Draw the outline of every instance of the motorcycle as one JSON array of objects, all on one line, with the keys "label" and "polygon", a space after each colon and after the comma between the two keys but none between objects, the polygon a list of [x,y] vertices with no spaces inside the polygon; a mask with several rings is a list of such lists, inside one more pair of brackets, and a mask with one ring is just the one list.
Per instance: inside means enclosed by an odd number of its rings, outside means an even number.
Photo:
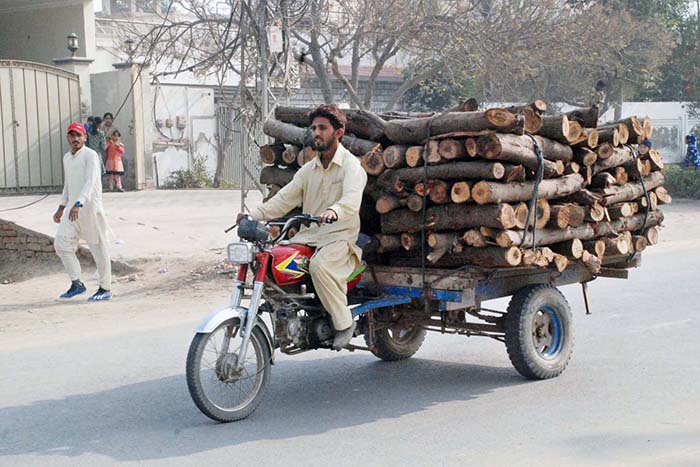
[{"label": "motorcycle", "polygon": [[[314,247],[293,243],[287,238],[290,230],[323,222],[320,218],[304,214],[291,217],[283,222],[259,222],[247,217],[237,224],[240,241],[228,245],[228,259],[238,267],[230,305],[209,315],[198,324],[187,355],[186,374],[189,392],[196,406],[208,417],[221,422],[231,422],[246,418],[259,406],[269,383],[275,350],[291,355],[316,349],[331,349],[335,333],[331,319],[316,296],[308,270]],[[367,266],[363,264],[347,278],[348,303],[357,321],[355,336],[364,335],[367,346],[347,345],[348,350],[367,350],[383,360],[399,360],[411,357],[423,343],[426,329],[410,318],[410,299],[400,299],[395,303],[404,305],[399,312],[391,301],[381,300],[370,291],[357,287]],[[270,230],[273,226],[279,229],[279,234],[271,238]],[[269,314],[272,333],[262,317]],[[250,299],[247,307],[242,305],[244,297]]]}]

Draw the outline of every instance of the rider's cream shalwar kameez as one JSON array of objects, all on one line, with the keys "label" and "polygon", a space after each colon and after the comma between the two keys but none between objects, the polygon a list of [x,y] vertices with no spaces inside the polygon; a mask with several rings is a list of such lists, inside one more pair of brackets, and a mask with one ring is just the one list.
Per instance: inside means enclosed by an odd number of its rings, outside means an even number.
[{"label": "rider's cream shalwar kameez", "polygon": [[[102,202],[101,166],[98,154],[93,150],[85,146],[73,155],[70,151],[63,156],[64,175],[65,179],[60,205],[65,206],[64,212],[58,227],[54,244],[56,252],[62,261],[66,271],[72,281],[79,279],[81,274],[81,267],[76,255],[78,244],[81,238],[87,243],[96,264],[99,277],[99,286],[108,291],[111,287],[111,267],[108,246],[110,231],[106,222]],[[69,212],[77,200],[84,205],[80,208],[78,219],[74,221],[69,220]]]},{"label": "rider's cream shalwar kameez", "polygon": [[290,183],[281,189],[274,197],[251,213],[255,220],[269,220],[281,217],[298,206],[302,206],[304,213],[319,216],[329,208],[337,214],[338,220],[332,224],[314,225],[302,229],[293,238],[293,242],[306,244],[317,248],[310,262],[309,271],[321,303],[331,316],[336,330],[345,330],[353,324],[352,316],[347,304],[347,278],[361,263],[361,250],[355,245],[361,228],[359,212],[367,176],[359,161],[340,144],[328,168],[324,168],[319,157],[301,167]]}]

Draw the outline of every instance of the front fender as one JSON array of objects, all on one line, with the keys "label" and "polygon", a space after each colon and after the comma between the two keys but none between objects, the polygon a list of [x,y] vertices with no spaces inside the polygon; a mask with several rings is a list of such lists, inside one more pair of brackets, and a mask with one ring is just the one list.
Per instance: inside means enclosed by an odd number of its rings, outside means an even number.
[{"label": "front fender", "polygon": [[[218,310],[211,313],[199,322],[195,330],[196,333],[208,334],[212,332],[223,323],[230,319],[240,319],[248,313],[248,309],[244,307],[229,307]],[[272,336],[263,320],[256,316],[256,322],[255,326],[260,328],[265,338],[269,348],[273,364],[274,362],[274,353],[275,345]]]}]

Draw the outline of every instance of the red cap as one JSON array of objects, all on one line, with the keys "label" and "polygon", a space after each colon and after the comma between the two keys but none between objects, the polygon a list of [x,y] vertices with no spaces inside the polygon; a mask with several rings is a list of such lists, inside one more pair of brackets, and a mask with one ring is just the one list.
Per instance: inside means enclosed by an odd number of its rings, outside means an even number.
[{"label": "red cap", "polygon": [[84,127],[82,123],[73,122],[68,125],[66,133],[68,134],[72,131],[74,131],[83,135],[87,135]]}]

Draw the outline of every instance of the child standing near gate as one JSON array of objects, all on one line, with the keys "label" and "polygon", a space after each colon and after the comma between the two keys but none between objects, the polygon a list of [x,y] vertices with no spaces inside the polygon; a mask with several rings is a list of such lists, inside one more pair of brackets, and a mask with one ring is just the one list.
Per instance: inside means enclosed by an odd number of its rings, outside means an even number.
[{"label": "child standing near gate", "polygon": [[120,140],[121,135],[119,131],[115,129],[111,134],[106,146],[107,161],[106,162],[106,172],[109,177],[109,190],[113,192],[115,181],[116,183],[117,191],[124,192],[121,181],[121,177],[124,173],[124,168],[122,159],[125,149],[123,144]]}]

